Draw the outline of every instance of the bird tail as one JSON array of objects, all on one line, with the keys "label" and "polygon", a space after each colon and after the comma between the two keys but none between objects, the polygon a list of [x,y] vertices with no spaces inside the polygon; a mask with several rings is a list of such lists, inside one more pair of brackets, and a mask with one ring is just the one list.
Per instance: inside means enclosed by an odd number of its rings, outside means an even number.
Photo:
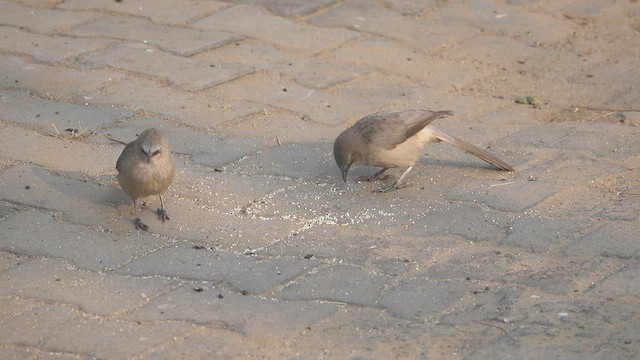
[{"label": "bird tail", "polygon": [[437,140],[444,141],[461,149],[468,153],[469,153],[505,171],[509,171],[510,172],[514,170],[510,165],[484,150],[476,146],[462,140],[458,138],[448,135],[438,130],[431,127],[432,134]]}]

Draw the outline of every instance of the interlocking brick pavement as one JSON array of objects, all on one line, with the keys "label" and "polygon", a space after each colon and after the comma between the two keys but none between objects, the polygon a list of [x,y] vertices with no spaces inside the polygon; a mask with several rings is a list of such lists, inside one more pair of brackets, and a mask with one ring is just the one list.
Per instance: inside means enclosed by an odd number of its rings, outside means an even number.
[{"label": "interlocking brick pavement", "polygon": [[[0,359],[174,359],[178,358],[477,359],[633,359],[640,350],[640,247],[637,240],[640,229],[639,51],[640,5],[636,0],[598,1],[505,0],[453,1],[330,0],[316,1],[229,0],[225,1],[111,0],[0,0]],[[455,116],[436,121],[435,127],[488,149],[514,166],[517,171],[505,174],[446,144],[430,144],[409,178],[409,186],[391,193],[373,193],[381,184],[359,183],[355,177],[375,171],[367,168],[354,169],[345,185],[333,160],[332,143],[336,136],[359,118],[374,111],[412,108],[453,109]],[[124,145],[149,126],[162,129],[171,140],[177,164],[176,178],[164,199],[171,220],[161,223],[155,214],[157,198],[147,198],[140,215],[151,231],[134,230],[130,199],[117,187],[115,163]],[[519,96],[537,96],[540,108],[514,103]],[[388,183],[401,172],[392,169]]]}]

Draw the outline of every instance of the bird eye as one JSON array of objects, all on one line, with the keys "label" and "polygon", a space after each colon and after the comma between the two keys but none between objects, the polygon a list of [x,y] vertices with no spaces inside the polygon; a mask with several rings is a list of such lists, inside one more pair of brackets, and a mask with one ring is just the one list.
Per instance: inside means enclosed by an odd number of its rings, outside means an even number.
[{"label": "bird eye", "polygon": [[160,153],[160,150],[157,150],[153,152],[153,156],[154,156]]}]

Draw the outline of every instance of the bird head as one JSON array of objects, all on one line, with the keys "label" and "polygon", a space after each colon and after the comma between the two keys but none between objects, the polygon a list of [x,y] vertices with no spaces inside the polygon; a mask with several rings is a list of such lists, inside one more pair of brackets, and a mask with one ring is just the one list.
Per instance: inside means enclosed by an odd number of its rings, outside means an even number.
[{"label": "bird head", "polygon": [[335,140],[334,145],[334,156],[337,166],[340,168],[342,175],[343,180],[346,184],[348,172],[353,162],[354,155],[352,151],[348,141],[341,135]]},{"label": "bird head", "polygon": [[153,157],[158,155],[162,153],[165,149],[163,149],[161,138],[161,134],[157,130],[152,128],[145,131],[139,136],[140,144],[141,149],[145,156],[148,163],[151,163]]},{"label": "bird head", "polygon": [[142,146],[142,150],[145,155],[147,159],[148,164],[149,163],[151,162],[153,157],[156,156],[162,152],[162,148],[160,144],[154,143],[143,143]]}]

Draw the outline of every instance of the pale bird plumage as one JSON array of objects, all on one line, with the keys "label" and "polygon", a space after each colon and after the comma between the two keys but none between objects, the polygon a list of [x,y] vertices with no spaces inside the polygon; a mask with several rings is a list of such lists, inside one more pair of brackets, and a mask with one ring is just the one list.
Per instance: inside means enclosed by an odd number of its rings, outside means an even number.
[{"label": "pale bird plumage", "polygon": [[117,177],[122,189],[133,201],[136,218],[135,223],[136,227],[145,231],[149,227],[140,220],[137,200],[152,195],[158,195],[160,200],[160,208],[156,211],[163,222],[169,218],[164,207],[163,195],[172,183],[175,173],[175,164],[168,139],[158,129],[152,128],[142,132],[137,139],[127,144],[117,161],[116,166],[118,173]]},{"label": "pale bird plumage", "polygon": [[445,141],[505,171],[514,171],[511,166],[488,152],[462,140],[446,134],[430,125],[435,120],[450,115],[454,115],[452,111],[409,110],[401,111],[381,112],[366,116],[358,121],[339,135],[334,142],[334,155],[336,163],[340,169],[344,181],[346,182],[349,169],[354,166],[371,166],[383,168],[368,180],[377,179],[389,168],[406,167],[406,169],[389,190],[397,189],[416,163],[426,143],[434,141]]}]

